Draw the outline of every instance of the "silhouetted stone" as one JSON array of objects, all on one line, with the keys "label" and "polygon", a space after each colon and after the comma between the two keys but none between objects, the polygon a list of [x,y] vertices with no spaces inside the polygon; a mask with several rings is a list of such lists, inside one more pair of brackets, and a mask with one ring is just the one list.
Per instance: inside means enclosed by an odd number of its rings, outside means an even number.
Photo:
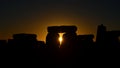
[{"label": "silhouetted stone", "polygon": [[79,46],[77,47],[84,48],[92,48],[94,43],[93,41],[94,35],[90,34],[91,35],[78,35],[78,40],[77,38]]},{"label": "silhouetted stone", "polygon": [[6,40],[0,40],[0,48],[6,48],[7,42]]},{"label": "silhouetted stone", "polygon": [[35,48],[33,47],[37,44],[37,40],[36,37],[38,37],[34,34],[14,34],[13,36],[14,46],[15,44],[17,48]]},{"label": "silhouetted stone", "polygon": [[37,44],[38,45],[34,48],[42,49],[46,48],[46,45],[44,41],[38,41]]},{"label": "silhouetted stone", "polygon": [[[75,64],[75,66],[77,65],[79,66],[83,64],[86,64],[86,61],[90,61],[87,63],[89,63],[95,59],[97,61],[93,61],[95,62],[102,59],[102,61],[103,61],[109,57],[109,58],[118,60],[120,51],[119,49],[120,47],[120,33],[119,29],[117,32],[116,30],[112,31],[107,31],[105,26],[101,25],[99,25],[97,31],[97,33],[96,42],[93,41],[94,35],[90,34],[86,35],[78,35],[76,34],[77,28],[76,26],[52,26],[48,27],[48,33],[46,39],[46,43],[43,41],[37,41],[36,37],[38,37],[34,34],[25,34],[23,33],[19,34],[15,34],[13,35],[13,39],[8,39],[8,42],[4,40],[0,40],[0,47],[3,48],[4,48],[4,44],[6,49],[2,50],[1,48],[0,54],[2,58],[1,59],[6,62],[10,62],[13,61],[13,64],[19,62],[29,63],[33,62],[33,63],[37,61],[37,62],[43,66],[47,66],[52,65],[50,66],[58,65],[56,66],[62,65],[61,67],[65,65],[70,67]],[[60,44],[59,39],[58,41],[59,35],[59,33],[64,33],[63,38],[63,40],[60,48],[59,49]],[[3,59],[4,58],[6,59]]]},{"label": "silhouetted stone", "polygon": [[48,33],[49,32],[59,33],[60,29],[60,27],[58,26],[49,26],[47,29]]},{"label": "silhouetted stone", "polygon": [[[75,26],[50,26],[52,27],[48,27],[48,33],[46,39],[46,44],[49,52],[47,53],[51,55],[48,55],[50,59],[49,61],[54,61],[55,63],[58,59],[58,57],[61,57],[63,59],[61,60],[66,59],[66,61],[69,59],[73,59],[71,58],[72,56],[75,43],[76,45],[76,40],[77,34],[76,36],[77,27]],[[65,33],[63,36],[63,40],[62,44],[60,48],[61,49],[59,53],[59,49],[60,43],[58,39],[59,39],[59,34],[57,33]]]},{"label": "silhouetted stone", "polygon": [[73,48],[75,46],[77,39],[77,34],[74,32],[68,32],[63,35],[63,39],[64,39],[62,43],[61,48],[65,48],[63,47],[68,48]]},{"label": "silhouetted stone", "polygon": [[47,47],[52,48],[59,48],[59,43],[60,45],[58,38],[59,38],[59,34],[58,33],[50,32],[52,33],[48,33],[46,39],[46,43]]},{"label": "silhouetted stone", "polygon": [[14,41],[13,39],[8,39],[7,48],[8,49],[10,49],[15,48],[16,44],[15,46]]},{"label": "silhouetted stone", "polygon": [[77,27],[75,26],[51,26],[47,28],[47,31],[50,32],[60,33],[69,32],[76,32],[77,31]]},{"label": "silhouetted stone", "polygon": [[61,50],[61,55],[62,57],[61,58],[65,60],[63,61],[70,61],[67,63],[73,62],[71,61],[75,58],[72,58],[76,56],[75,55],[74,56],[77,42],[77,34],[76,33],[71,31],[72,32],[66,32],[63,36],[63,41],[60,48]]},{"label": "silhouetted stone", "polygon": [[108,47],[113,48],[120,48],[119,35],[120,37],[120,31],[107,31],[106,34],[106,45],[107,43]]},{"label": "silhouetted stone", "polygon": [[99,48],[120,48],[120,45],[118,37],[120,36],[120,31],[107,31],[105,26],[101,25],[99,25],[97,31],[96,44],[98,47]]},{"label": "silhouetted stone", "polygon": [[[47,31],[48,30],[48,34],[46,38],[46,43],[49,46],[52,45],[51,48],[52,46],[54,47],[53,45],[54,45],[57,47],[60,45],[60,43],[58,39],[59,38],[59,34],[58,33],[66,33],[68,36],[70,32],[70,36],[69,37],[71,37],[72,41],[71,43],[74,42],[73,38],[76,38],[76,37],[74,37],[74,34],[76,36],[77,27],[76,26],[51,26],[51,27],[48,27]],[[73,37],[72,36],[73,36]],[[69,39],[70,40],[70,39]],[[64,42],[64,41],[63,41]]]},{"label": "silhouetted stone", "polygon": [[37,36],[34,34],[26,34],[23,33],[19,34],[14,34],[13,37],[14,40],[36,40]]},{"label": "silhouetted stone", "polygon": [[102,24],[98,26],[97,31],[97,35],[96,40],[97,44],[99,44],[104,45],[106,37],[106,26],[105,26]]},{"label": "silhouetted stone", "polygon": [[77,27],[75,26],[60,26],[60,31],[63,32],[67,33],[66,32],[68,33],[69,32],[76,32],[77,31]]}]

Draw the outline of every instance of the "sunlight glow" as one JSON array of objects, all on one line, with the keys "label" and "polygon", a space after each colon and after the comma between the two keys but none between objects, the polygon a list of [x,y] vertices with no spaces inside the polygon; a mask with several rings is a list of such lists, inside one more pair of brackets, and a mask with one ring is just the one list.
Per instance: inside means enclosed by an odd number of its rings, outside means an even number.
[{"label": "sunlight glow", "polygon": [[63,37],[59,37],[59,39],[60,43],[61,43],[63,39],[61,38]]},{"label": "sunlight glow", "polygon": [[64,33],[59,33],[59,39],[58,39],[60,43],[61,46],[63,39],[63,37],[62,37]]}]

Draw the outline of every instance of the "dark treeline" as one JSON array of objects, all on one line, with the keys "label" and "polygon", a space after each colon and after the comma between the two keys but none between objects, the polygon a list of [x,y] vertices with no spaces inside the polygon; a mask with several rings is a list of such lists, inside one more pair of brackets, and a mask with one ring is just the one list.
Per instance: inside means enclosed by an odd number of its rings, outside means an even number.
[{"label": "dark treeline", "polygon": [[[13,39],[4,40],[0,40],[0,46],[1,52],[0,50],[1,59],[1,63],[15,65],[20,65],[20,66],[24,64],[29,66],[34,64],[40,66],[46,67],[51,66],[58,68],[64,66],[68,67],[77,66],[82,66],[83,64],[90,65],[88,64],[94,65],[98,64],[101,65],[113,59],[116,60],[118,60],[120,52],[119,50],[120,48],[120,41],[119,37],[120,35],[120,31],[107,31],[106,27],[102,25],[99,25],[97,29],[97,34],[96,41],[93,41],[94,36],[93,34],[85,35],[78,35],[76,34],[77,28],[76,26],[54,26],[48,27],[48,33],[46,37],[46,43],[43,41],[38,41],[36,38],[38,37],[34,34],[15,34],[13,35]],[[59,33],[64,33],[63,38],[64,39],[61,45],[58,39],[59,37]],[[97,63],[97,62],[101,62],[102,64]],[[93,64],[91,63],[94,62]]]}]

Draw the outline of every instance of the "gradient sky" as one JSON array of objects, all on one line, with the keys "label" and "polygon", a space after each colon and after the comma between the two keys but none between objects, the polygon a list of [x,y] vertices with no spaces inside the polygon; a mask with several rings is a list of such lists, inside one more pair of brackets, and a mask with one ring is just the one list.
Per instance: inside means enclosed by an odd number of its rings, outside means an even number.
[{"label": "gradient sky", "polygon": [[37,34],[38,38],[38,40],[44,40],[45,42],[45,38],[47,34],[47,28],[48,26],[65,25],[76,25],[78,28],[77,34],[96,34],[96,29],[98,25],[102,24],[106,25],[108,30],[120,30],[120,4],[119,0],[0,0],[0,39],[5,39],[12,38],[12,35],[18,33],[28,33]]}]

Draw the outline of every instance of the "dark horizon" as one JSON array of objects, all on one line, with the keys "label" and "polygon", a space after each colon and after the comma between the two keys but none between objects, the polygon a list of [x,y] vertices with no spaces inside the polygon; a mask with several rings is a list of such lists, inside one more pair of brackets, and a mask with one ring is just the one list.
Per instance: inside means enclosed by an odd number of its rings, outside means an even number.
[{"label": "dark horizon", "polygon": [[[54,32],[56,34],[58,34],[58,38],[55,40],[52,41],[57,41],[58,39],[60,44],[60,42],[59,38],[60,38],[64,41],[61,41],[63,42],[67,40],[64,40],[64,36],[67,32],[68,34],[72,32],[75,33],[76,37],[81,38],[81,39],[84,38],[84,40],[88,38],[92,40],[93,40],[94,43],[100,42],[102,43],[104,42],[101,42],[106,40],[106,41],[110,40],[111,37],[111,42],[113,42],[113,40],[117,42],[120,42],[120,30],[107,30],[107,27],[105,25],[101,24],[102,25],[98,25],[96,31],[97,29],[96,34],[97,35],[91,34],[77,34],[78,29],[77,26],[73,25],[69,26],[71,25],[67,26],[69,25],[54,26],[48,26],[47,29],[47,33],[45,41],[41,40],[39,40],[37,39],[38,35],[37,34],[29,33],[17,33],[12,35],[12,38],[8,38],[7,40],[1,39],[1,43],[3,41],[9,42],[9,40],[14,40],[15,38],[20,39],[21,37],[21,41],[23,39],[24,41],[25,38],[28,39],[26,38],[30,39],[34,39],[32,38],[36,39],[36,41],[41,41],[45,43],[47,43],[47,37],[50,36],[48,35],[53,33],[53,35],[51,35],[51,38],[49,38],[51,41],[53,36],[54,38]],[[62,33],[62,37],[61,35]],[[33,35],[33,38],[32,37]]]},{"label": "dark horizon", "polygon": [[[47,35],[49,33],[49,28],[52,28],[51,31],[54,31],[56,28],[58,28],[58,27],[68,27],[71,26],[71,27],[73,26],[73,27],[76,27],[76,34],[79,36],[79,35],[84,36],[84,35],[93,35],[93,41],[96,42],[97,38],[98,37],[97,34],[98,34],[98,28],[100,25],[98,25],[96,30],[96,34],[95,35],[91,33],[88,34],[77,34],[78,28],[75,25],[60,25],[60,26],[48,26],[48,28],[47,29],[48,31],[46,35],[47,38]],[[9,39],[14,39],[14,35],[18,34],[19,35],[20,34],[20,35],[28,34],[28,35],[31,34],[32,35],[33,34],[33,35],[36,35],[36,40],[38,40],[38,41],[43,41],[43,42],[46,42],[46,39],[45,40],[40,40],[38,39],[38,35],[33,33],[24,33],[22,32],[22,33],[16,33],[16,34],[14,34],[11,36],[11,38],[8,38],[8,39],[0,39],[0,40],[5,40],[8,41]],[[108,32],[119,32],[120,30],[109,30],[109,31],[107,30],[107,27],[104,25],[103,24],[100,24],[106,27],[106,31],[108,31]],[[60,32],[59,31],[58,29],[59,37],[60,37],[60,33],[64,33],[64,32],[61,32],[62,30],[60,30]],[[120,42],[120,36],[118,36],[118,38]],[[63,29],[63,30],[65,30]],[[53,27],[53,28],[52,27]],[[54,29],[55,28],[55,29]],[[58,39],[59,39],[59,38]]]},{"label": "dark horizon", "polygon": [[[114,30],[108,31],[106,26],[102,24],[97,26],[97,34],[96,41],[93,41],[94,35],[92,34],[77,35],[76,30],[77,32],[77,27],[75,26],[49,26],[47,29],[46,42],[37,40],[37,35],[35,34],[27,34],[23,33],[17,34],[13,34],[13,39],[8,39],[8,41],[4,40],[0,40],[0,44],[1,66],[4,64],[6,65],[10,64],[10,66],[9,67],[17,65],[20,66],[25,66],[23,65],[32,66],[32,65],[35,66],[47,68],[50,67],[60,68],[63,67],[70,67],[74,68],[77,67],[81,67],[85,65],[93,65],[93,66],[97,64],[98,65],[102,66],[108,65],[105,63],[112,63],[110,64],[116,63],[110,60],[112,60],[117,61],[115,60],[119,61],[120,55],[119,56],[120,50],[120,38],[119,40],[120,34],[120,30]],[[59,38],[59,33],[64,33],[63,36],[63,40],[61,45],[60,42],[58,39]]]}]

